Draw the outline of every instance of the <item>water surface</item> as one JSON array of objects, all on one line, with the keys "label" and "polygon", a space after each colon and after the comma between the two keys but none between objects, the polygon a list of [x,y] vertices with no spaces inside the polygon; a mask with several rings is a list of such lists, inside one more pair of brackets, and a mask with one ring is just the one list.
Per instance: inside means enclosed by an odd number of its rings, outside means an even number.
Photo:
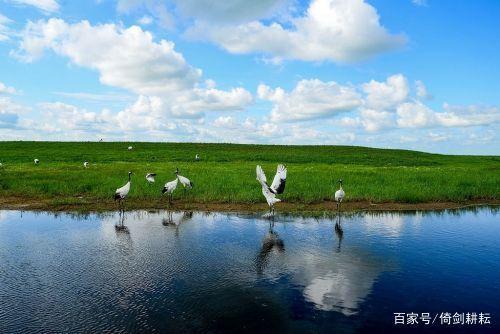
[{"label": "water surface", "polygon": [[0,332],[138,332],[331,332],[343,333],[370,332],[383,327],[387,332],[410,330],[412,325],[394,325],[394,312],[436,314],[462,312],[490,313],[492,325],[439,325],[439,317],[433,325],[413,325],[417,331],[496,332],[500,318],[500,223],[496,209],[483,208],[474,210],[422,213],[369,213],[343,216],[337,217],[309,218],[277,215],[273,221],[261,215],[248,215],[189,212],[129,212],[124,214],[82,215],[5,211],[0,211]]}]

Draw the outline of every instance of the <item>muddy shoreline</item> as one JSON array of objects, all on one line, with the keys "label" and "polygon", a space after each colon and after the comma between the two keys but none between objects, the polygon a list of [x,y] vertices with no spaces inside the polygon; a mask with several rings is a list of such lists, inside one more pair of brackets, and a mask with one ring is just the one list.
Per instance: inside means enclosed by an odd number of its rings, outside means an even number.
[{"label": "muddy shoreline", "polygon": [[[7,198],[0,198],[0,210],[21,210],[44,211],[59,211],[98,212],[113,211],[117,209],[117,205],[114,201],[83,200],[69,202],[62,200],[52,199],[44,200],[13,197]],[[471,200],[462,202],[451,202],[447,201],[439,202],[411,203],[384,202],[378,203],[366,201],[358,201],[346,202],[342,204],[342,211],[354,212],[359,211],[422,211],[456,209],[468,207],[488,205],[493,206],[500,205],[500,200]],[[164,202],[152,202],[140,200],[127,200],[124,210],[143,210],[162,209],[216,212],[262,212],[268,209],[266,203],[196,203],[177,201],[170,206]],[[316,203],[296,203],[284,202],[276,204],[276,211],[284,213],[321,212],[331,212],[336,210],[336,203],[332,201],[324,201]]]}]

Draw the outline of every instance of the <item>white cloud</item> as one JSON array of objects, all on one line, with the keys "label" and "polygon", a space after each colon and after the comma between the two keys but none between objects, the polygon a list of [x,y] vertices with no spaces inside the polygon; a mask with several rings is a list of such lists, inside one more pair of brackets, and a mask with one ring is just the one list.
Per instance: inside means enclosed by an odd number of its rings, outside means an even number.
[{"label": "white cloud", "polygon": [[401,74],[393,75],[387,78],[386,82],[380,82],[373,80],[362,85],[363,91],[367,94],[366,101],[366,106],[373,109],[386,110],[395,108],[400,103],[407,99],[409,92],[409,87],[407,79]]},{"label": "white cloud", "polygon": [[428,92],[426,87],[424,83],[422,81],[418,80],[416,82],[415,80],[416,93],[417,97],[421,99],[432,99],[432,95]]},{"label": "white cloud", "polygon": [[20,114],[27,112],[29,109],[25,107],[14,102],[8,97],[4,97],[0,96],[0,128],[15,128],[19,127],[19,122]]},{"label": "white cloud", "polygon": [[333,81],[325,82],[316,79],[299,81],[294,89],[288,93],[281,88],[272,89],[265,85],[261,84],[258,88],[258,98],[273,102],[274,104],[271,114],[271,118],[272,122],[309,120],[328,117],[357,108],[362,102],[361,98],[354,88],[350,86],[342,86]]},{"label": "white cloud", "polygon": [[386,111],[380,111],[369,109],[364,109],[360,111],[361,123],[366,130],[370,132],[378,131],[382,129],[389,128],[393,126],[393,117],[391,113]]},{"label": "white cloud", "polygon": [[142,25],[149,25],[153,22],[153,18],[151,16],[145,15],[144,16],[140,18],[137,22]]},{"label": "white cloud", "polygon": [[33,6],[45,12],[55,12],[59,10],[59,5],[57,1],[53,0],[9,0],[10,2],[22,5]]},{"label": "white cloud", "polygon": [[7,26],[13,22],[12,20],[0,13],[0,42],[8,40],[11,33],[10,28]]},{"label": "white cloud", "polygon": [[418,101],[402,103],[397,110],[397,123],[399,127],[408,128],[431,127],[439,126],[448,127],[463,127],[485,125],[500,122],[500,108],[496,107],[484,107],[472,105],[470,106],[451,106],[446,103],[443,107],[444,111],[440,112],[436,112]]},{"label": "white cloud", "polygon": [[[286,91],[280,87],[272,88],[264,84],[258,85],[257,94],[259,98],[273,103],[269,121],[273,123],[307,121],[325,118],[335,118],[330,123],[340,127],[353,128],[362,128],[369,132],[376,132],[386,129],[409,128],[448,127],[461,127],[487,125],[493,123],[500,122],[500,107],[468,106],[464,107],[444,105],[442,111],[434,111],[422,101],[411,97],[408,81],[402,74],[389,76],[384,82],[372,81],[356,86],[349,85],[343,86],[335,82],[324,82],[317,79],[303,80],[299,81],[291,91]],[[429,93],[420,91],[426,86],[422,83],[416,86],[416,96],[423,97]],[[336,118],[340,113],[349,113],[344,117]]]},{"label": "white cloud", "polygon": [[224,1],[202,0],[118,0],[117,4],[117,8],[120,13],[132,13],[138,10],[145,10],[155,17],[161,16],[168,17],[168,26],[171,28],[174,22],[174,14],[184,18],[192,18],[199,20],[217,22],[246,22],[257,19],[269,17],[274,15],[289,1],[285,0],[262,0],[256,1],[240,0]]},{"label": "white cloud", "polygon": [[281,0],[266,0],[254,1],[242,0],[224,1],[202,0],[176,0],[175,3],[180,12],[186,16],[193,17],[200,20],[220,22],[238,22],[258,19],[272,15],[272,12],[278,8],[287,1]]},{"label": "white cloud", "polygon": [[174,50],[174,43],[165,40],[155,43],[152,34],[136,26],[125,28],[110,24],[92,26],[87,20],[74,24],[69,24],[60,19],[51,19],[47,21],[30,22],[25,29],[20,47],[17,55],[27,61],[32,61],[41,56],[45,49],[50,49],[59,54],[70,58],[77,65],[97,70],[100,75],[100,80],[103,84],[127,89],[138,94],[153,95],[177,91],[189,88],[198,82],[201,76],[201,71],[188,65],[182,55]]},{"label": "white cloud", "polygon": [[412,3],[417,6],[427,6],[427,0],[412,0]]},{"label": "white cloud", "polygon": [[397,117],[398,115],[397,123],[399,127],[410,128],[425,127],[436,123],[436,119],[434,111],[420,102],[407,102],[402,104],[397,107]]},{"label": "white cloud", "polygon": [[115,87],[123,88],[140,95],[162,98],[163,111],[177,117],[201,117],[205,111],[241,110],[252,101],[251,93],[242,88],[235,88],[225,91],[214,88],[214,84],[207,88],[201,88],[202,71],[187,64],[181,53],[175,52],[174,43],[164,40],[155,43],[152,34],[136,26],[125,28],[112,24],[108,24],[92,26],[88,21],[70,24],[60,19],[51,19],[46,21],[31,22],[27,24],[18,50],[12,54],[25,61],[32,62],[41,56],[45,50],[49,49],[62,56],[68,57],[72,63],[98,71],[101,83]]},{"label": "white cloud", "polygon": [[496,132],[492,130],[487,130],[489,131],[484,131],[480,133],[473,133],[469,134],[467,141],[467,144],[478,144],[476,143],[484,144],[492,142],[494,140],[496,136]]},{"label": "white cloud", "polygon": [[392,35],[380,24],[378,14],[375,8],[362,0],[313,0],[304,16],[292,19],[290,23],[291,29],[274,21],[267,25],[259,21],[255,21],[238,25],[216,25],[199,22],[188,30],[186,35],[193,38],[207,38],[220,45],[230,52],[239,54],[252,53],[261,53],[282,59],[295,59],[307,61],[329,61],[346,63],[360,61],[371,57],[377,54],[398,48],[405,44],[406,38],[402,35]]},{"label": "white cloud", "polygon": [[221,116],[216,119],[215,119],[213,123],[215,127],[224,128],[233,128],[236,126],[236,122],[234,118],[231,116]]},{"label": "white cloud", "polygon": [[441,133],[437,133],[429,132],[428,134],[428,138],[433,142],[439,142],[448,141],[451,137],[451,136]]},{"label": "white cloud", "polygon": [[54,130],[82,130],[91,131],[95,130],[97,125],[101,124],[102,125],[111,119],[111,112],[104,110],[102,113],[90,112],[84,109],[77,108],[76,106],[71,105],[60,102],[55,102],[51,103],[40,103],[38,106],[44,115],[44,125],[41,127],[50,127]]},{"label": "white cloud", "polygon": [[16,92],[16,90],[12,87],[10,87],[1,82],[0,83],[0,95],[3,94],[15,94]]},{"label": "white cloud", "polygon": [[53,94],[67,98],[82,100],[89,102],[117,102],[115,101],[123,102],[127,102],[133,100],[131,96],[125,94],[111,93],[99,93],[77,92],[53,92]]}]

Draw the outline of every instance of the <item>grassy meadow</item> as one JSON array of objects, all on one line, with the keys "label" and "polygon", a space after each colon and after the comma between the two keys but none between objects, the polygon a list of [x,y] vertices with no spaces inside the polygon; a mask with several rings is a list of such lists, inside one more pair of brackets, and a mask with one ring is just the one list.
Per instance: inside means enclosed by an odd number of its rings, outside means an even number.
[{"label": "grassy meadow", "polygon": [[[284,163],[288,168],[288,176],[285,194],[281,197],[285,202],[310,204],[331,200],[339,178],[343,178],[347,201],[394,202],[401,203],[485,201],[497,201],[500,197],[500,156],[449,156],[402,150],[393,150],[343,146],[278,146],[221,144],[118,142],[0,142],[0,199],[15,199],[20,202],[42,200],[53,204],[68,205],[83,203],[113,203],[112,197],[115,190],[126,182],[128,170],[133,172],[132,186],[128,202],[158,203],[164,183],[174,179],[174,172],[176,167],[195,184],[191,191],[177,190],[173,198],[179,202],[202,203],[265,203],[258,183],[255,179],[255,165],[261,163],[269,182],[273,179],[277,163]],[[149,172],[157,173],[156,184],[150,185],[145,181],[145,174]],[[195,163],[194,156],[198,153],[202,159]],[[83,167],[83,161],[89,161],[90,165],[87,169]],[[38,166],[32,162],[36,157],[41,161]],[[127,146],[134,146],[132,151],[127,150]]]}]

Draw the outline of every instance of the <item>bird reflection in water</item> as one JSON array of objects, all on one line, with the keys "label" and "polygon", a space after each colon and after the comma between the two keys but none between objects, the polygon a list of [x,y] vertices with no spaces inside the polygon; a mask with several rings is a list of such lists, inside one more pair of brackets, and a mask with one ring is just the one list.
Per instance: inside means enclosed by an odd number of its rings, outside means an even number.
[{"label": "bird reflection in water", "polygon": [[269,222],[269,228],[268,232],[263,239],[261,248],[257,256],[256,261],[257,273],[262,274],[268,263],[270,254],[274,249],[281,253],[285,251],[284,243],[282,239],[279,237],[278,233],[274,231],[274,221]]},{"label": "bird reflection in water", "polygon": [[116,232],[125,233],[129,234],[129,230],[128,227],[124,224],[125,220],[125,212],[121,210],[119,212],[119,221],[116,225],[115,223],[115,230]]},{"label": "bird reflection in water", "polygon": [[338,241],[337,250],[337,252],[341,252],[341,245],[343,237],[343,230],[341,222],[341,215],[338,214],[337,216],[337,220],[335,224],[335,233],[337,237]]},{"label": "bird reflection in water", "polygon": [[189,220],[193,218],[193,212],[191,211],[186,211],[182,213],[180,217],[174,217],[173,211],[169,210],[167,210],[167,212],[166,217],[162,219],[162,224],[163,226],[175,228],[175,235],[178,236],[179,234],[179,226]]}]

